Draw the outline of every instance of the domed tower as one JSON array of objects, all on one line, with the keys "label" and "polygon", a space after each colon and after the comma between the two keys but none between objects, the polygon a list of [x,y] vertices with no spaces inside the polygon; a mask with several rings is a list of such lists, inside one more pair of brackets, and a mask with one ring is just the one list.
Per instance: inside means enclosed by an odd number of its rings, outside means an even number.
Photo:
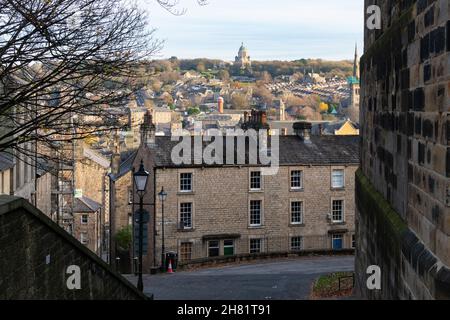
[{"label": "domed tower", "polygon": [[243,42],[238,52],[238,56],[235,57],[235,65],[239,67],[240,69],[244,69],[251,68],[251,60],[247,49],[244,45]]}]

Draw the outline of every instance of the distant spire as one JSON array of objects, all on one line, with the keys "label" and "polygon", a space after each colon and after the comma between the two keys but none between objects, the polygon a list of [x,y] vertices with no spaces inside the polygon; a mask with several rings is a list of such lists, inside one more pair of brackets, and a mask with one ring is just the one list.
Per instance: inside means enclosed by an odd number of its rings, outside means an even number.
[{"label": "distant spire", "polygon": [[358,80],[360,77],[359,63],[359,59],[358,52],[357,43],[355,43],[355,53],[354,62],[353,73],[353,77],[357,78]]}]

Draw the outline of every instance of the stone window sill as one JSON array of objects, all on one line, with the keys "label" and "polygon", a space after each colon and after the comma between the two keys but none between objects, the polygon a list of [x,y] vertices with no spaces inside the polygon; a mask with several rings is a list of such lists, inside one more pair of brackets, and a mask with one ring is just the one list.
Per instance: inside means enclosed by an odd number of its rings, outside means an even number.
[{"label": "stone window sill", "polygon": [[291,223],[290,222],[289,227],[305,227],[305,224],[303,223]]}]

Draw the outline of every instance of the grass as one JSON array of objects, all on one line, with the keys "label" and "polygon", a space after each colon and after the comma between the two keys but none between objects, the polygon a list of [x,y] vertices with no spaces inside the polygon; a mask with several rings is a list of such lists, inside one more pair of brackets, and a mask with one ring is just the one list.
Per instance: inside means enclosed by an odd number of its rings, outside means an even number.
[{"label": "grass", "polygon": [[[312,299],[328,298],[339,297],[351,295],[353,288],[353,272],[336,272],[338,273],[333,273],[319,277],[313,284],[312,293]],[[341,277],[341,287],[339,291],[339,280]]]}]

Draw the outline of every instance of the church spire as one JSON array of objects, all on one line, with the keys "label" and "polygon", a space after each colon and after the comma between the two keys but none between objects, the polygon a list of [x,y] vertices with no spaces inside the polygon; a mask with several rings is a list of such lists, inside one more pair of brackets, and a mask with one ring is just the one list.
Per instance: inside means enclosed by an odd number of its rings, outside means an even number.
[{"label": "church spire", "polygon": [[357,43],[355,43],[355,52],[354,63],[353,72],[353,76],[358,79],[360,78],[359,60],[358,52]]}]

